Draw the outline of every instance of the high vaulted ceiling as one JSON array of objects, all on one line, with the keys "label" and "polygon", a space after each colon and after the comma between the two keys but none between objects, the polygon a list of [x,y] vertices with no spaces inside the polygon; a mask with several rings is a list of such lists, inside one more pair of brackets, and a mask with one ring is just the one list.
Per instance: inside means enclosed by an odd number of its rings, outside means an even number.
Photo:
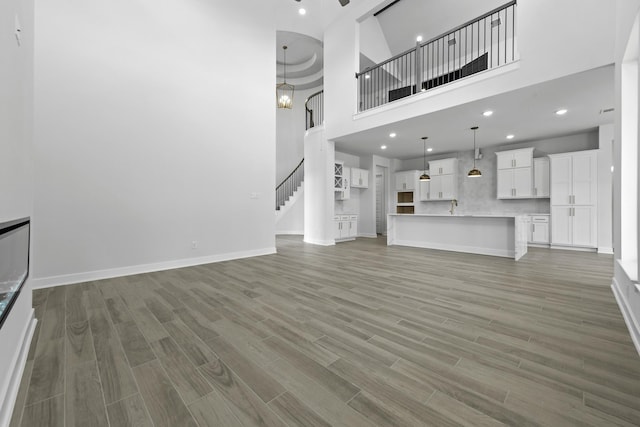
[{"label": "high vaulted ceiling", "polygon": [[284,77],[284,55],[283,46],[287,46],[286,55],[286,76],[287,82],[294,85],[297,90],[301,90],[319,87],[323,82],[323,47],[320,41],[312,37],[294,32],[278,31],[276,36],[277,60],[277,79],[278,83],[282,82]]}]

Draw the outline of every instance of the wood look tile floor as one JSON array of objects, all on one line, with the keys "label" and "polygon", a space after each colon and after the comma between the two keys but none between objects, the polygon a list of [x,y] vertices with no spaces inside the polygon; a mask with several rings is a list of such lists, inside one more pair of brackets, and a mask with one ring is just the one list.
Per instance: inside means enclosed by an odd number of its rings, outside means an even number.
[{"label": "wood look tile floor", "polygon": [[386,246],[384,239],[360,239],[330,247],[306,246],[299,237],[278,237],[278,254],[34,291],[33,302],[39,319],[10,427],[55,426],[408,426],[536,426],[636,426],[640,425],[640,358],[633,346],[611,290],[613,257],[581,252],[532,249],[521,261],[440,251]]}]

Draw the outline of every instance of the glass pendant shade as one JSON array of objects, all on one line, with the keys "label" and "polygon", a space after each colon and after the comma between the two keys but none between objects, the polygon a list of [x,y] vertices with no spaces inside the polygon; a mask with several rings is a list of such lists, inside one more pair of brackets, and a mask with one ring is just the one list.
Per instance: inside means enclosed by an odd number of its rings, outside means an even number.
[{"label": "glass pendant shade", "polygon": [[426,168],[426,139],[428,139],[428,137],[422,137],[423,143],[423,150],[424,148],[423,155],[423,173],[419,178],[420,181],[430,181],[430,177],[428,173],[427,175]]},{"label": "glass pendant shade", "polygon": [[476,132],[479,126],[475,126],[470,129],[473,130],[474,136],[473,157],[473,168],[469,171],[467,176],[470,178],[477,178],[482,177],[482,174],[480,170],[476,168],[475,159],[476,161]]},{"label": "glass pendant shade", "polygon": [[283,83],[277,84],[276,87],[276,92],[277,108],[288,109],[292,109],[293,105],[294,86],[286,83],[286,52],[287,46],[283,46],[284,56],[283,64],[284,68],[283,77]]}]

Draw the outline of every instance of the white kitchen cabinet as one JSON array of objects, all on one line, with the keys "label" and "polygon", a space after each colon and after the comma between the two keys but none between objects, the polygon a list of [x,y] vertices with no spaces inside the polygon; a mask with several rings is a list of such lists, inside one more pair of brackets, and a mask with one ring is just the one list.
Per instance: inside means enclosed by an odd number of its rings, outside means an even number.
[{"label": "white kitchen cabinet", "polygon": [[357,225],[358,215],[334,215],[334,237],[336,241],[354,240],[357,236]]},{"label": "white kitchen cabinet", "polygon": [[497,152],[497,199],[530,198],[533,196],[533,148],[522,149]]},{"label": "white kitchen cabinet", "polygon": [[358,168],[351,168],[351,172],[350,175],[351,179],[350,184],[352,188],[368,188],[369,172],[370,171]]},{"label": "white kitchen cabinet", "polygon": [[430,187],[431,189],[430,181],[419,181],[419,200],[422,201],[429,201],[430,199]]},{"label": "white kitchen cabinet", "polygon": [[453,175],[437,175],[435,176],[431,176],[429,196],[429,201],[444,200],[451,200],[457,198],[457,176]]},{"label": "white kitchen cabinet", "polygon": [[550,182],[549,157],[542,157],[533,159],[534,165],[534,169],[533,176],[534,174],[533,196],[539,198],[546,198],[550,197]]},{"label": "white kitchen cabinet", "polygon": [[528,242],[531,244],[540,245],[549,245],[549,215],[530,215],[530,229]]},{"label": "white kitchen cabinet", "polygon": [[343,166],[343,171],[344,175],[342,178],[342,190],[336,191],[335,196],[336,194],[336,200],[346,200],[350,199],[351,192],[350,175],[350,168]]},{"label": "white kitchen cabinet", "polygon": [[418,180],[418,171],[411,171],[395,172],[395,187],[396,191],[412,191],[416,189],[416,184]]},{"label": "white kitchen cabinet", "polygon": [[340,161],[334,161],[334,191],[340,191],[344,190],[344,176],[345,178],[344,169],[344,163]]},{"label": "white kitchen cabinet", "polygon": [[551,245],[586,248],[597,248],[597,150],[588,150],[579,152],[550,155],[551,221]]},{"label": "white kitchen cabinet", "polygon": [[496,153],[497,157],[497,169],[509,169],[527,167],[533,167],[533,152],[534,148],[524,148],[522,149],[511,150]]},{"label": "white kitchen cabinet", "polygon": [[421,200],[426,201],[451,200],[457,198],[457,159],[454,158],[429,161],[429,174],[431,179],[428,183],[427,198],[422,198],[425,194],[421,192]]}]

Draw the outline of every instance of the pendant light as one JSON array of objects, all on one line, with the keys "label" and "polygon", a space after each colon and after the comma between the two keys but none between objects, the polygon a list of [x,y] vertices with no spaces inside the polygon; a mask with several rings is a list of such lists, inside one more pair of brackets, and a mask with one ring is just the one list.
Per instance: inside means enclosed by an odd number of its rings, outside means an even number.
[{"label": "pendant light", "polygon": [[283,83],[276,85],[276,91],[277,107],[285,109],[292,109],[293,98],[294,90],[294,86],[286,83],[286,55],[287,45],[283,46],[284,58],[283,64],[284,66],[284,71],[283,75],[284,79]]},{"label": "pendant light", "polygon": [[429,138],[426,136],[421,138],[423,141],[423,150],[424,148],[423,157],[423,173],[418,180],[423,181],[430,181],[430,176],[427,174],[426,169],[426,140]]},{"label": "pendant light", "polygon": [[473,130],[474,138],[473,162],[473,167],[468,173],[468,177],[473,178],[482,177],[482,174],[480,170],[476,168],[475,159],[476,161],[476,132],[479,126],[475,126],[470,129]]}]

